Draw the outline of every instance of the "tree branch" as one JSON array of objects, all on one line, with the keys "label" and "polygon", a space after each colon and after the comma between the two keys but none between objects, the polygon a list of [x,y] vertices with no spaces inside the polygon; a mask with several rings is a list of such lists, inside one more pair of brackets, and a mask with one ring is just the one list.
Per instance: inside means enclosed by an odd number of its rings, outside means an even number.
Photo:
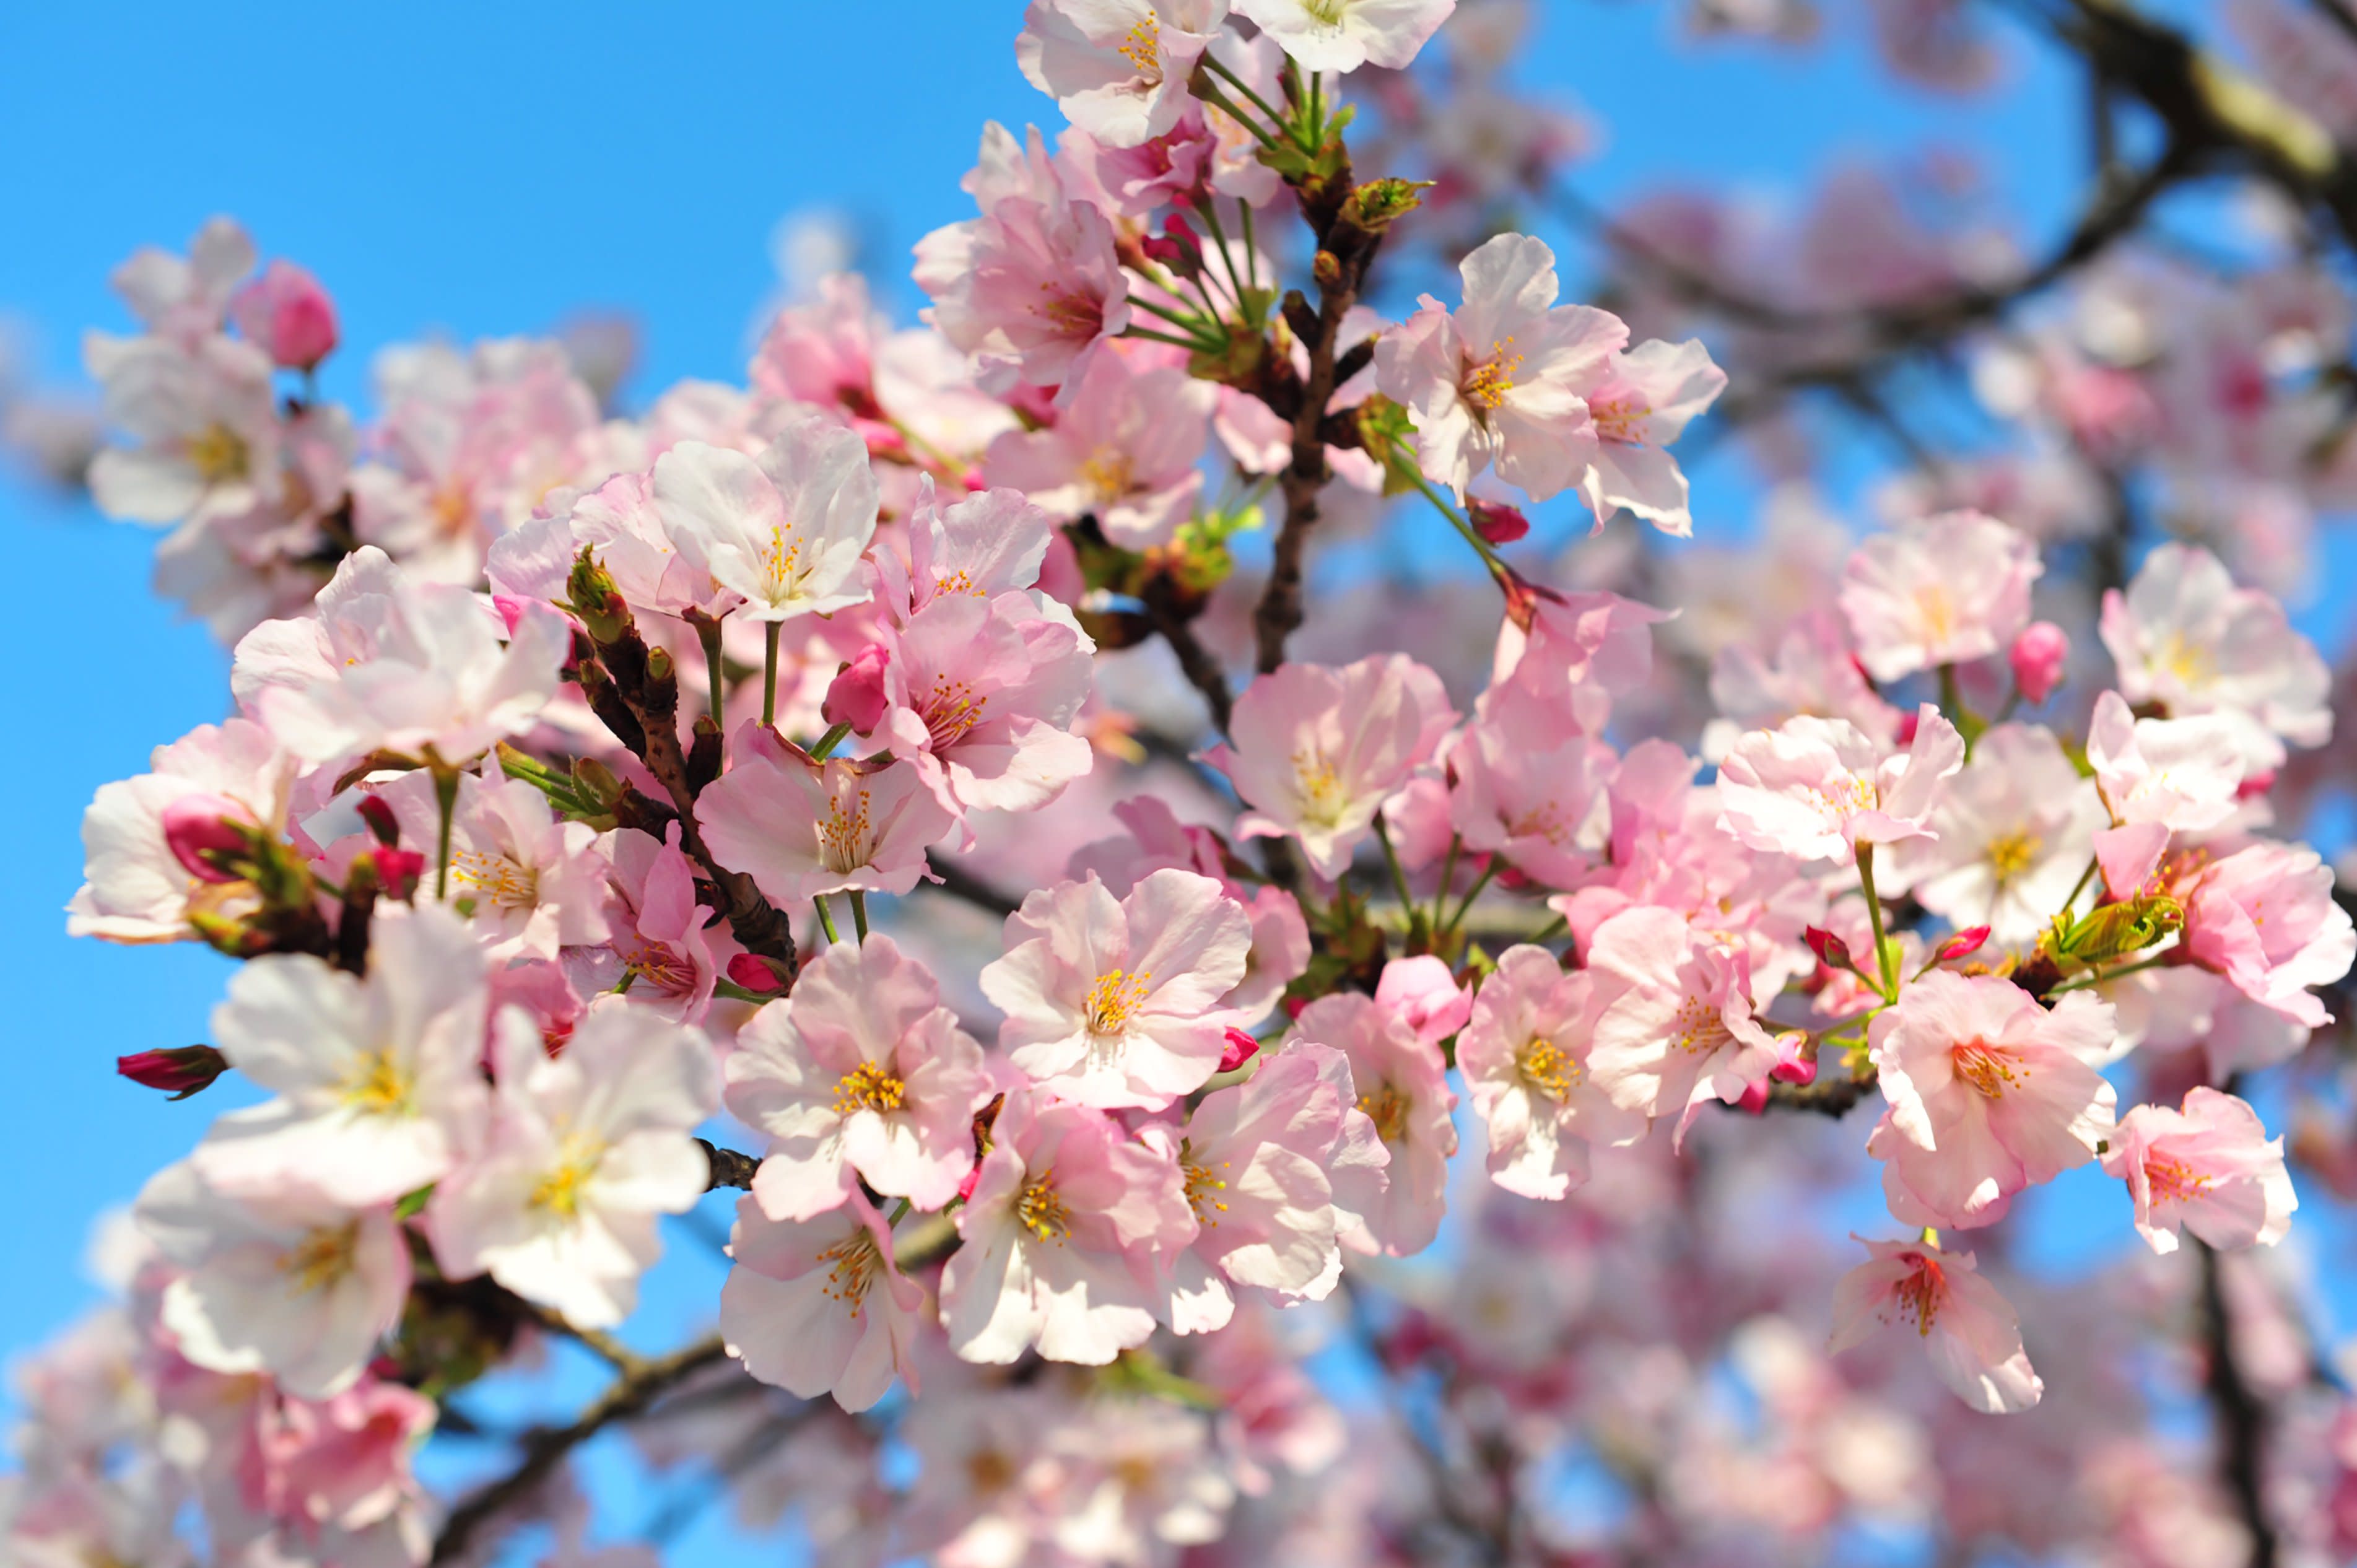
[{"label": "tree branch", "polygon": [[2205,1242],[2189,1236],[2186,1242],[2199,1256],[2205,1351],[2205,1388],[2216,1427],[2221,1478],[2234,1502],[2251,1541],[2250,1568],[2274,1568],[2278,1560],[2278,1541],[2266,1504],[2264,1462],[2266,1407],[2246,1380],[2235,1357],[2233,1317],[2225,1295],[2220,1255]]}]

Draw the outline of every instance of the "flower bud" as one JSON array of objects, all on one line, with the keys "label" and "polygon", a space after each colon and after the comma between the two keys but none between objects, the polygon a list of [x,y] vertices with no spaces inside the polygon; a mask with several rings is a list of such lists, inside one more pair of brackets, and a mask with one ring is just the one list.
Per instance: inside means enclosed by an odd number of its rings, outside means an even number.
[{"label": "flower bud", "polygon": [[2033,705],[2042,703],[2061,682],[2070,650],[2069,636],[2054,622],[2038,621],[2025,628],[2011,646],[2009,660],[2014,678],[2024,701]]},{"label": "flower bud", "polygon": [[273,261],[260,277],[242,286],[231,299],[231,314],[241,332],[282,368],[311,370],[338,345],[339,326],[332,301],[318,281],[305,269],[285,261]]},{"label": "flower bud", "polygon": [[1854,963],[1846,946],[1837,936],[1824,929],[1812,926],[1805,929],[1803,935],[1806,943],[1822,964],[1837,971],[1854,971]]},{"label": "flower bud", "polygon": [[421,853],[382,844],[371,853],[382,889],[386,897],[404,902],[413,899],[423,876],[426,857]]},{"label": "flower bud", "polygon": [[830,686],[822,706],[822,715],[829,725],[847,724],[855,733],[871,734],[881,721],[888,704],[885,690],[885,674],[889,660],[888,649],[880,644],[870,644],[842,668]]},{"label": "flower bud", "polygon": [[1778,1060],[1768,1076],[1776,1082],[1803,1086],[1814,1083],[1818,1069],[1816,1043],[1806,1032],[1795,1030],[1783,1033],[1776,1040]]},{"label": "flower bud", "polygon": [[390,805],[378,795],[363,795],[355,808],[379,844],[391,846],[399,843],[400,832],[398,822]]},{"label": "flower bud", "polygon": [[151,1050],[118,1058],[117,1073],[148,1088],[172,1091],[173,1100],[184,1099],[210,1086],[230,1065],[221,1052],[208,1045],[198,1045],[184,1048]]},{"label": "flower bud", "polygon": [[1756,1116],[1763,1113],[1769,1101],[1770,1088],[1767,1080],[1763,1079],[1746,1086],[1735,1105],[1744,1112]]},{"label": "flower bud", "polygon": [[255,829],[247,811],[238,804],[216,794],[196,793],[181,797],[164,809],[161,820],[167,848],[185,870],[203,881],[218,884],[242,880],[239,873],[223,868],[223,862],[251,856]]},{"label": "flower bud", "polygon": [[1251,1035],[1240,1029],[1230,1027],[1225,1031],[1225,1045],[1217,1070],[1222,1073],[1233,1071],[1252,1058],[1260,1050],[1260,1042]]},{"label": "flower bud", "polygon": [[1469,498],[1466,502],[1469,519],[1474,531],[1491,545],[1503,545],[1524,538],[1530,531],[1529,520],[1519,508],[1508,504],[1487,501],[1478,498]]},{"label": "flower bud", "polygon": [[1938,950],[1936,961],[1944,963],[1969,956],[1986,944],[1991,934],[1991,926],[1980,925],[1958,930]]},{"label": "flower bud", "polygon": [[1200,276],[1202,270],[1202,254],[1200,241],[1182,215],[1173,213],[1165,220],[1163,236],[1147,236],[1140,242],[1140,249],[1148,258],[1168,267],[1183,278],[1191,280]]},{"label": "flower bud", "polygon": [[765,995],[783,991],[783,983],[773,968],[765,961],[753,953],[746,952],[734,956],[726,965],[727,977],[736,984],[748,991]]}]

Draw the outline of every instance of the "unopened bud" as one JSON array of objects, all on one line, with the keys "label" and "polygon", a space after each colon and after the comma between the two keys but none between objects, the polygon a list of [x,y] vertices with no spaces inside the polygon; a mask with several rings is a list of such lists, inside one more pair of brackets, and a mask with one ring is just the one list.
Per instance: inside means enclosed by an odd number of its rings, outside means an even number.
[{"label": "unopened bud", "polygon": [[848,725],[856,734],[870,735],[882,720],[888,705],[884,681],[889,660],[888,649],[880,644],[870,644],[842,668],[830,686],[822,706],[822,715],[829,725]]},{"label": "unopened bud", "polygon": [[1523,539],[1530,532],[1530,521],[1520,509],[1512,505],[1469,498],[1466,502],[1469,519],[1474,531],[1491,545],[1503,545]]},{"label": "unopened bud", "polygon": [[1261,1043],[1251,1035],[1240,1029],[1230,1027],[1225,1032],[1225,1043],[1217,1071],[1223,1073],[1234,1071],[1258,1053]]},{"label": "unopened bud", "polygon": [[1817,1075],[1817,1046],[1813,1038],[1803,1031],[1790,1031],[1777,1037],[1778,1060],[1768,1075],[1775,1081],[1798,1086],[1813,1084]]},{"label": "unopened bud", "polygon": [[243,286],[232,297],[229,312],[242,333],[282,368],[311,370],[335,348],[339,340],[339,322],[331,298],[309,271],[284,260],[273,261],[260,276]]},{"label": "unopened bud", "polygon": [[1821,963],[1834,970],[1854,972],[1855,965],[1847,947],[1837,936],[1825,929],[1812,926],[1805,929],[1803,935],[1806,943]]},{"label": "unopened bud", "polygon": [[401,835],[398,822],[390,805],[378,795],[364,795],[355,808],[380,845],[393,845],[398,843]]},{"label": "unopened bud", "polygon": [[423,854],[389,845],[381,845],[370,853],[381,886],[386,897],[404,903],[412,900],[422,879],[426,859]]},{"label": "unopened bud", "polygon": [[1945,963],[1969,956],[1986,944],[1991,934],[1991,926],[1980,925],[1958,930],[1939,949],[1936,961]]},{"label": "unopened bud", "polygon": [[118,1058],[117,1073],[148,1088],[170,1091],[174,1100],[184,1099],[210,1086],[230,1066],[221,1052],[208,1045],[198,1045],[184,1048],[152,1050]]},{"label": "unopened bud", "polygon": [[728,979],[745,990],[765,995],[784,990],[783,982],[770,963],[754,954],[747,952],[735,955],[726,965]]},{"label": "unopened bud", "polygon": [[1173,213],[1165,220],[1163,235],[1145,237],[1140,242],[1140,249],[1148,258],[1169,268],[1182,277],[1191,280],[1200,275],[1203,263],[1200,242],[1182,215]]},{"label": "unopened bud", "polygon": [[2052,622],[2040,621],[2030,624],[2016,639],[2008,654],[2011,670],[2023,700],[2032,705],[2041,704],[2061,682],[2071,649],[2068,635]]},{"label": "unopened bud", "polygon": [[167,846],[181,866],[199,879],[216,884],[242,880],[241,873],[225,868],[225,864],[252,857],[256,829],[243,807],[219,795],[198,793],[180,797],[164,809],[161,818]]}]

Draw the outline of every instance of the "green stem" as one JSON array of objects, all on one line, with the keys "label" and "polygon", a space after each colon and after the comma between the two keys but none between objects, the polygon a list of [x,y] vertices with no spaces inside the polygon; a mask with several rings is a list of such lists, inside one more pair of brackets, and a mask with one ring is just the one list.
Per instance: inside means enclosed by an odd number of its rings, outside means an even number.
[{"label": "green stem", "polygon": [[765,727],[774,725],[775,719],[778,663],[782,621],[773,620],[765,623],[765,652],[762,723]]},{"label": "green stem", "polygon": [[1307,134],[1304,139],[1305,150],[1314,151],[1323,143],[1324,112],[1321,71],[1312,71],[1310,75],[1308,86],[1308,109]]},{"label": "green stem", "polygon": [[1432,921],[1437,928],[1446,912],[1446,901],[1453,884],[1455,873],[1462,845],[1461,835],[1453,832],[1445,855],[1443,867],[1433,908]]},{"label": "green stem", "polygon": [[1206,336],[1203,318],[1190,310],[1183,312],[1161,305],[1142,295],[1132,295],[1128,302],[1198,336]]},{"label": "green stem", "polygon": [[1197,209],[1204,219],[1238,304],[1240,318],[1244,315],[1243,306],[1244,287],[1235,270],[1233,260],[1229,251],[1227,238],[1216,209],[1216,198],[1207,190]]},{"label": "green stem", "polygon": [[856,936],[863,944],[870,932],[864,891],[856,888],[847,891]]},{"label": "green stem", "polygon": [[723,722],[725,696],[724,658],[722,649],[722,626],[720,620],[698,616],[694,623],[707,665],[708,687],[708,711],[716,725]]},{"label": "green stem", "polygon": [[456,801],[461,775],[459,771],[437,761],[431,766],[439,816],[438,841],[438,865],[436,895],[437,900],[447,899]]},{"label": "green stem", "polygon": [[1568,918],[1559,914],[1545,926],[1525,940],[1534,944],[1543,944],[1568,932]]},{"label": "green stem", "polygon": [[840,941],[834,921],[827,896],[823,894],[814,897],[814,905],[822,929],[830,946]]},{"label": "green stem", "polygon": [[1395,461],[1389,466],[1393,474],[1410,482],[1471,546],[1494,574],[1509,570],[1501,559],[1428,479],[1410,464]]},{"label": "green stem", "polygon": [[1373,830],[1383,854],[1394,888],[1408,919],[1411,937],[1423,923],[1423,916],[1413,898],[1406,875],[1391,839],[1387,826],[1379,811],[1373,821]]},{"label": "green stem", "polygon": [[1873,844],[1860,843],[1856,846],[1856,858],[1874,944],[1879,983],[1879,993],[1887,1002],[1896,1002],[1897,982],[1893,954],[1885,933],[1882,906],[1876,888],[1873,869]]},{"label": "green stem", "polygon": [[1253,209],[1250,204],[1240,199],[1239,203],[1246,266],[1246,275],[1254,287],[1258,286],[1256,247]]},{"label": "green stem", "polygon": [[829,757],[840,744],[852,732],[849,723],[841,723],[832,725],[808,753],[814,759],[823,759]]},{"label": "green stem", "polygon": [[2077,898],[2098,871],[2100,865],[2099,858],[2091,856],[2090,861],[2081,875],[2065,901],[2062,912],[2067,915],[2074,908]]},{"label": "green stem", "polygon": [[1462,902],[1443,929],[1441,934],[1445,936],[1453,933],[1463,921],[1480,895],[1486,887],[1501,865],[1500,858],[1492,854],[1481,872],[1466,894]]},{"label": "green stem", "polygon": [[2090,988],[2131,974],[2158,967],[2167,962],[2176,953],[2173,948],[2168,951],[2097,974],[2092,974],[2052,987],[2047,993],[2050,997],[2072,991]]},{"label": "green stem", "polygon": [[1193,351],[1202,351],[1209,346],[1200,339],[1184,338],[1134,325],[1125,328],[1120,336],[1148,339],[1176,346]]},{"label": "green stem", "polygon": [[[1271,125],[1280,130],[1288,130],[1288,118],[1275,109],[1236,73],[1207,51],[1200,59],[1205,67],[1224,79],[1249,102],[1267,116]],[[1211,102],[1222,108],[1258,137],[1265,145],[1275,145],[1275,135],[1264,130],[1214,88]],[[1305,146],[1303,152],[1313,150]]]}]

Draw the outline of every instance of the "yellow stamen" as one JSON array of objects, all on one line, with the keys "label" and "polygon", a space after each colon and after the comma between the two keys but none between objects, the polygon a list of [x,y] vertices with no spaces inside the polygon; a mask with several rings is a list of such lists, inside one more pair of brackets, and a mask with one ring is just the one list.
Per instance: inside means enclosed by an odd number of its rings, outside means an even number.
[{"label": "yellow stamen", "polygon": [[1517,1057],[1518,1070],[1527,1084],[1558,1101],[1566,1101],[1585,1077],[1581,1065],[1550,1040],[1535,1036],[1526,1044]]},{"label": "yellow stamen", "polygon": [[849,1115],[862,1109],[880,1112],[900,1109],[905,1096],[905,1082],[876,1064],[863,1061],[858,1067],[840,1079],[834,1091],[834,1109],[838,1115]]},{"label": "yellow stamen", "polygon": [[1142,971],[1134,975],[1117,968],[1099,977],[1091,987],[1083,1006],[1090,1033],[1098,1036],[1117,1036],[1125,1032],[1133,1015],[1143,1006],[1151,990],[1152,974]]},{"label": "yellow stamen", "polygon": [[1039,1240],[1056,1240],[1060,1245],[1070,1230],[1071,1218],[1068,1209],[1055,1190],[1050,1179],[1044,1178],[1028,1184],[1020,1192],[1016,1207],[1017,1219]]},{"label": "yellow stamen", "polygon": [[355,1268],[359,1221],[355,1219],[339,1227],[321,1227],[309,1231],[278,1258],[278,1267],[299,1294],[330,1288],[351,1273]]}]

